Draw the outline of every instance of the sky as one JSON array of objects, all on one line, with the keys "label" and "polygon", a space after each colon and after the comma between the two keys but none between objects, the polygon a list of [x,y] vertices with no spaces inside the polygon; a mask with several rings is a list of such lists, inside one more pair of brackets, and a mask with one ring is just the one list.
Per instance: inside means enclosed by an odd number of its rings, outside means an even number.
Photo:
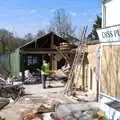
[{"label": "sky", "polygon": [[47,28],[49,25],[49,21],[51,20],[56,9],[62,8],[63,9],[71,15],[73,26],[77,27],[77,29],[79,29],[83,28],[84,25],[88,25],[89,27],[89,32],[91,29],[91,27],[94,22],[96,18],[96,16],[101,14],[101,5],[100,0],[0,0],[0,28],[4,28],[14,33],[15,35],[20,37],[24,37],[25,34],[29,33],[36,34],[37,31],[41,29]]}]

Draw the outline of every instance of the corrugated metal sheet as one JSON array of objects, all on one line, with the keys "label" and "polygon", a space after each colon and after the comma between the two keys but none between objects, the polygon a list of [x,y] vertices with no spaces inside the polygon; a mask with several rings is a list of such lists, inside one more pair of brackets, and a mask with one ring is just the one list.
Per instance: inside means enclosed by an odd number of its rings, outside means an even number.
[{"label": "corrugated metal sheet", "polygon": [[0,74],[5,75],[3,76],[7,76],[10,72],[10,54],[6,54],[4,55],[0,55]]},{"label": "corrugated metal sheet", "polygon": [[20,58],[19,49],[16,49],[14,53],[13,51],[11,54],[0,55],[0,74],[6,75],[11,74],[13,77],[13,75],[17,77],[18,77],[20,70]]},{"label": "corrugated metal sheet", "polygon": [[9,56],[11,55],[7,54],[4,54],[6,55],[0,55],[0,64],[9,71],[10,71],[10,64],[9,66],[10,61]]},{"label": "corrugated metal sheet", "polygon": [[15,52],[11,53],[10,56],[10,62],[11,70],[11,74],[17,77],[18,77],[20,70],[20,58],[19,49],[16,49]]}]

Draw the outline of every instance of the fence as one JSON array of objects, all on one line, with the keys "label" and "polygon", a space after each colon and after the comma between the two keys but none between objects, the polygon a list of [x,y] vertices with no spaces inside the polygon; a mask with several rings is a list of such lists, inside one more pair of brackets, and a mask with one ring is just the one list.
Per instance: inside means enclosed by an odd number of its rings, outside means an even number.
[{"label": "fence", "polygon": [[10,54],[6,54],[4,55],[0,55],[0,74],[5,75],[3,76],[7,76],[10,72],[10,68],[11,70],[10,65]]},{"label": "fence", "polygon": [[20,70],[20,60],[19,49],[17,49],[17,50],[13,52],[10,54],[8,54],[0,55],[0,74],[2,74],[6,76],[9,74],[13,75],[17,77],[18,77]]}]

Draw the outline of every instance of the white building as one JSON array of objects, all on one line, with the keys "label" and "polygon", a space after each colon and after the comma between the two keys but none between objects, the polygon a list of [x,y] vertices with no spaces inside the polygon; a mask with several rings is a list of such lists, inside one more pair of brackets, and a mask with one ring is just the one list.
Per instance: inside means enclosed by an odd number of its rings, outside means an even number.
[{"label": "white building", "polygon": [[119,15],[120,9],[120,0],[102,0],[102,27],[105,27],[112,26],[120,24],[120,13]]},{"label": "white building", "polygon": [[[120,8],[120,0],[102,0],[102,29],[97,30],[98,35],[101,43],[100,48],[100,79],[99,77],[100,83],[100,97],[101,109],[102,107],[105,111],[108,118],[114,120],[119,120],[120,118],[120,66],[119,68],[120,62],[120,12],[119,14]],[[115,102],[116,101],[118,102]]]}]

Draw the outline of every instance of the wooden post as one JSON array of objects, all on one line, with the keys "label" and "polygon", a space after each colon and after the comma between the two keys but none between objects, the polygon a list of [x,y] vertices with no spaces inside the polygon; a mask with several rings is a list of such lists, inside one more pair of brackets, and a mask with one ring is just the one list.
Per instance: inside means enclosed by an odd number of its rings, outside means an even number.
[{"label": "wooden post", "polygon": [[85,64],[83,59],[83,66],[81,67],[83,67],[82,71],[83,69],[82,77],[83,87],[83,91],[85,91],[85,79],[84,81],[85,77]]},{"label": "wooden post", "polygon": [[[54,55],[52,53],[50,58],[51,60],[51,70],[54,70]],[[54,34],[52,32],[51,39],[51,49],[55,48],[54,47]]]}]

